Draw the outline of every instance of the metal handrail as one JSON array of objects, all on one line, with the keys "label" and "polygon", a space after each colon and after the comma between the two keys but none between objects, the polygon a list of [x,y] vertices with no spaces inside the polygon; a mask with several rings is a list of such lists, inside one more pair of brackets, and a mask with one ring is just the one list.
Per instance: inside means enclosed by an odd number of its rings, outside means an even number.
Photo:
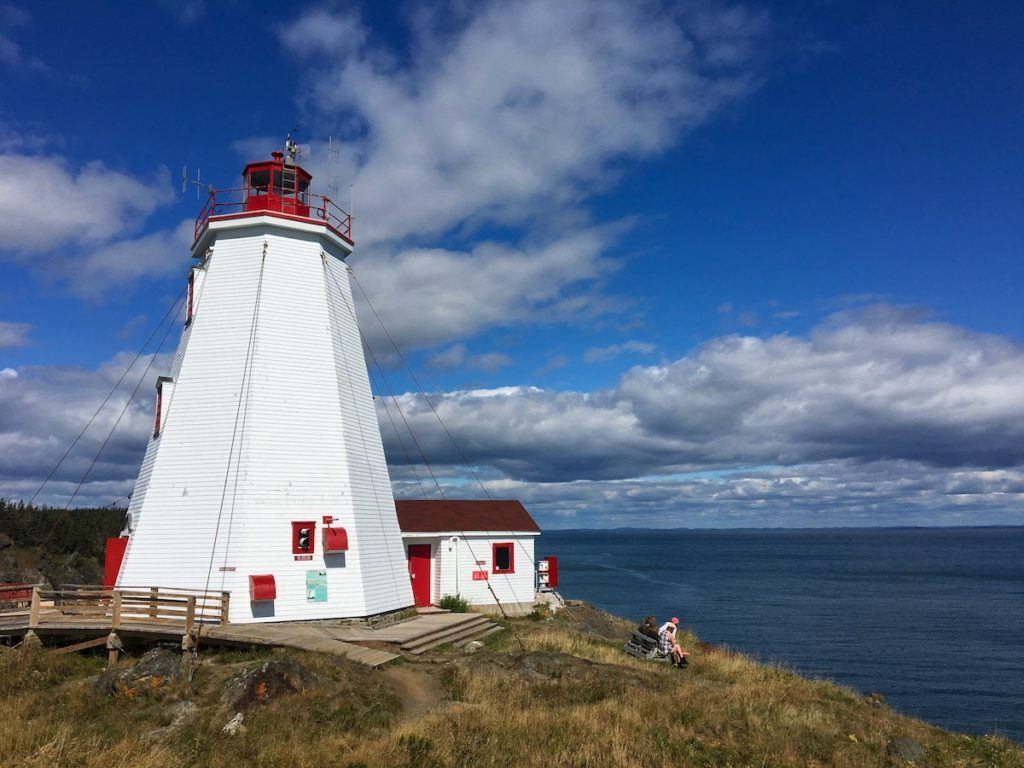
[{"label": "metal handrail", "polygon": [[352,216],[334,203],[328,196],[306,193],[301,197],[270,194],[250,196],[248,187],[225,189],[210,189],[208,198],[195,221],[194,236],[196,241],[214,217],[243,214],[256,214],[267,212],[302,219],[323,222],[345,240],[352,243]]}]

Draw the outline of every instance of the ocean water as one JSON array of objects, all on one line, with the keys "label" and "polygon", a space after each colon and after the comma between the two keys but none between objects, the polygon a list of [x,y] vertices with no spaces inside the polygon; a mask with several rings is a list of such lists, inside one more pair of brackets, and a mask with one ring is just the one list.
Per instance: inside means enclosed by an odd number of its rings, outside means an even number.
[{"label": "ocean water", "polygon": [[703,639],[750,653],[759,659],[781,662],[800,674],[831,679],[865,693],[878,691],[893,708],[951,729],[978,734],[996,732],[1024,743],[1024,528],[967,529],[778,530],[731,531],[547,531],[538,542],[538,556],[559,555],[560,591],[567,599],[584,599],[614,614],[638,620],[651,613],[662,619],[676,616]]}]

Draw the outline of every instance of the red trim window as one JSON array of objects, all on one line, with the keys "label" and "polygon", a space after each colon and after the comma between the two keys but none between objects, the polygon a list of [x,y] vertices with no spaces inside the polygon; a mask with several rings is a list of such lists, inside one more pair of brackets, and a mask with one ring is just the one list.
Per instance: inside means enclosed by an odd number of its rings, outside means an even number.
[{"label": "red trim window", "polygon": [[163,395],[161,383],[158,379],[157,390],[157,394],[155,408],[155,416],[153,436],[155,437],[159,436],[161,429],[162,401]]},{"label": "red trim window", "polygon": [[187,310],[185,322],[186,326],[192,322],[194,310],[194,293],[195,271],[191,270],[188,277],[187,302]]},{"label": "red trim window", "polygon": [[512,543],[496,543],[492,545],[492,572],[496,574],[509,573],[514,573],[514,547]]},{"label": "red trim window", "polygon": [[292,522],[292,553],[298,555],[310,555],[314,553],[315,549],[315,521],[300,521],[296,522]]}]

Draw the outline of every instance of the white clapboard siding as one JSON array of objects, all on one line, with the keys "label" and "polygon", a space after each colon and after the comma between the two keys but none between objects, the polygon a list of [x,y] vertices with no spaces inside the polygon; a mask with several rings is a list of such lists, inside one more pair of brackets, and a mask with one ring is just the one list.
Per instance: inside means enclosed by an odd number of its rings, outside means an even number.
[{"label": "white clapboard siding", "polygon": [[[330,238],[284,220],[259,220],[244,228],[234,224],[213,234],[193,315],[175,359],[173,400],[161,434],[150,442],[132,505],[133,528],[118,583],[220,589],[232,592],[230,621],[271,621],[366,616],[412,605],[411,589],[358,329],[351,311],[351,289],[342,251]],[[291,550],[291,522],[316,521],[315,553],[311,561],[296,561]],[[322,548],[322,518],[328,514],[349,533],[349,552],[325,557]],[[251,574],[274,574],[278,598],[271,603],[250,603],[247,582]],[[306,571],[326,569],[329,600],[319,603],[306,600]]]},{"label": "white clapboard siding", "polygon": [[[526,532],[483,533],[459,532],[433,536],[421,533],[405,534],[405,545],[431,544],[431,601],[436,604],[443,595],[460,595],[472,605],[497,608],[495,597],[504,605],[532,606],[535,595],[535,564],[534,545],[536,533]],[[514,572],[509,574],[493,574],[492,552],[494,543],[510,543],[514,545]],[[473,571],[487,571],[488,581],[473,580]],[[458,536],[458,543],[451,543],[452,536]],[[488,582],[494,593],[488,588]]]}]

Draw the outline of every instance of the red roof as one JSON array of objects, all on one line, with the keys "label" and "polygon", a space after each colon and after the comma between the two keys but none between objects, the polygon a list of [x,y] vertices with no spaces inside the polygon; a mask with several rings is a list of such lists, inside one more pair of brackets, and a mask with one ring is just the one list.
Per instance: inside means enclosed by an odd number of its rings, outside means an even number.
[{"label": "red roof", "polygon": [[417,533],[471,531],[507,531],[540,532],[539,527],[519,500],[395,500],[400,529],[407,533]]}]

